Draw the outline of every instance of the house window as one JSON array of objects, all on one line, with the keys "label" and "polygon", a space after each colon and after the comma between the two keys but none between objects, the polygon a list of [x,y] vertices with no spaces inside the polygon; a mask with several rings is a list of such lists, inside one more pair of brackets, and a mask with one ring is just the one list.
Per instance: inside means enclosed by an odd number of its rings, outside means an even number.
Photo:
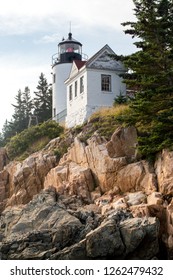
[{"label": "house window", "polygon": [[56,81],[56,74],[53,74],[53,83],[57,82]]},{"label": "house window", "polygon": [[101,75],[101,89],[102,91],[106,91],[110,92],[111,90],[111,75]]},{"label": "house window", "polygon": [[69,88],[69,99],[71,102],[72,98],[72,85],[70,85]]},{"label": "house window", "polygon": [[83,75],[80,79],[80,92],[81,94],[84,90],[84,77]]},{"label": "house window", "polygon": [[77,95],[77,81],[75,81],[75,98]]}]

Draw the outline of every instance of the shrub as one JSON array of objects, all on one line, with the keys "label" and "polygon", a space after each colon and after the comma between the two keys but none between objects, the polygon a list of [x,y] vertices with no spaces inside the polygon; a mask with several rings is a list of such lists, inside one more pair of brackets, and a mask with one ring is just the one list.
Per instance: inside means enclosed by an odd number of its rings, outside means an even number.
[{"label": "shrub", "polygon": [[[30,128],[26,129],[20,133],[11,138],[9,142],[6,146],[8,155],[10,159],[13,159],[20,156],[25,152],[27,155],[27,151],[34,152],[41,148],[44,144],[45,145],[52,139],[59,136],[63,131],[63,127],[59,126],[59,124],[54,121],[48,121],[50,122],[45,122],[40,125],[30,127]],[[34,143],[38,143],[35,146]]]},{"label": "shrub", "polygon": [[115,107],[118,103],[119,105],[122,104],[126,104],[127,102],[127,97],[121,93],[114,99],[114,105]]}]

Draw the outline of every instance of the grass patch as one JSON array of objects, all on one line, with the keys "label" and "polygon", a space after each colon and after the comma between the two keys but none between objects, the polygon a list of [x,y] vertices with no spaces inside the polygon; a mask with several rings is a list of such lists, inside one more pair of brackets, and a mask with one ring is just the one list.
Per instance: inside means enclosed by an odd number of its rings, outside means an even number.
[{"label": "grass patch", "polygon": [[11,160],[15,159],[19,159],[22,160],[32,153],[33,153],[40,150],[41,149],[52,139],[59,136],[63,131],[64,130],[59,124],[54,121],[49,121],[51,122],[45,122],[40,125],[30,127],[30,128],[24,130],[20,133],[11,138],[7,145],[6,144],[6,149],[9,157]]},{"label": "grass patch", "polygon": [[90,118],[91,121],[98,118],[110,117],[114,118],[124,115],[128,114],[129,110],[129,106],[124,104],[120,105],[117,105],[113,107],[110,107],[102,108],[96,112],[92,114],[92,116]]},{"label": "grass patch", "polygon": [[121,104],[123,105],[117,105],[113,107],[109,108],[103,108],[92,114],[87,125],[83,126],[82,128],[80,127],[81,134],[80,139],[82,141],[86,143],[87,143],[87,139],[89,139],[95,131],[101,136],[105,137],[108,141],[116,129],[118,127],[124,123],[124,116],[125,116],[130,113],[129,112],[129,106],[127,105]]}]

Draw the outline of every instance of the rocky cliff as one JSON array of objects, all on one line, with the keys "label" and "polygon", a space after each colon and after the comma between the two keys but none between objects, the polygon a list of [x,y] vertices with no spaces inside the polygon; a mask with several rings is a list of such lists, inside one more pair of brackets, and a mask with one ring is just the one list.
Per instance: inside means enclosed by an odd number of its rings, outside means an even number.
[{"label": "rocky cliff", "polygon": [[80,134],[73,138],[67,135],[70,144],[67,152],[60,158],[54,154],[63,144],[60,138],[54,139],[41,151],[31,155],[22,162],[9,162],[5,149],[0,149],[0,259],[151,259],[155,258],[162,259],[173,259],[173,152],[165,150],[158,154],[156,161],[152,164],[140,159],[137,150],[137,135],[134,127],[118,128],[114,133],[109,141],[95,133],[84,143]]}]

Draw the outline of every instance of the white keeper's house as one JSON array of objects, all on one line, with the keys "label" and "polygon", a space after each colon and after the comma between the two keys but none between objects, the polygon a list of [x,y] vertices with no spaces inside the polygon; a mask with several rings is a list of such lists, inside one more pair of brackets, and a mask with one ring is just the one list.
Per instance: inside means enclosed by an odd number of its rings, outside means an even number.
[{"label": "white keeper's house", "polygon": [[125,71],[123,64],[119,61],[114,60],[109,56],[115,53],[107,44],[89,59],[82,52],[82,44],[73,38],[70,32],[67,39],[63,39],[58,45],[58,52],[52,58],[53,91],[53,119],[61,123],[65,123],[65,126],[69,128],[78,125],[82,124],[90,117],[92,113],[103,107],[112,107],[115,97],[121,94],[126,94],[126,87],[119,75]]}]

